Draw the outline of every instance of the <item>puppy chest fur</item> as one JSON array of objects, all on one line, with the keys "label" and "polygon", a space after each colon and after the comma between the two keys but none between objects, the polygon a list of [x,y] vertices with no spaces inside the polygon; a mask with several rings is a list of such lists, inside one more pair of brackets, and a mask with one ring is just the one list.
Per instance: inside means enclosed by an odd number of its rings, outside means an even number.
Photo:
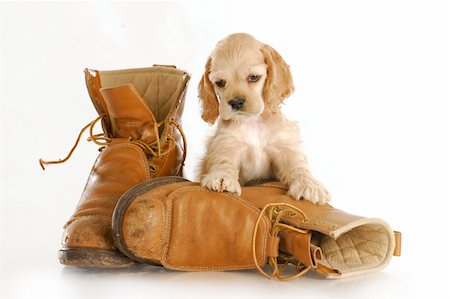
[{"label": "puppy chest fur", "polygon": [[229,128],[234,131],[234,137],[240,141],[238,143],[242,145],[240,150],[238,164],[239,162],[239,179],[242,184],[251,180],[265,178],[271,176],[271,166],[269,157],[267,152],[267,148],[270,142],[268,131],[260,116],[255,117],[249,117],[246,119],[240,121],[236,128]]}]

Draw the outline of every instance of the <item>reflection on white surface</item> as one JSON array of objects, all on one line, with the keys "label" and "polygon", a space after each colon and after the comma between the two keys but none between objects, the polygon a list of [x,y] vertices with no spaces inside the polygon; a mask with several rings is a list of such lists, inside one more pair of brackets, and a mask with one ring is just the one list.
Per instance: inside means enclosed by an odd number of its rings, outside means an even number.
[{"label": "reflection on white surface", "polygon": [[[257,271],[217,272],[180,272],[149,265],[140,265],[129,269],[111,270],[90,270],[61,265],[58,260],[57,253],[62,232],[62,226],[71,214],[73,207],[69,205],[44,206],[0,206],[0,234],[2,239],[0,255],[1,259],[0,279],[1,283],[1,297],[6,298],[124,298],[141,297],[164,298],[226,298],[234,297],[257,298],[303,298],[307,297],[362,298],[368,297],[393,298],[403,298],[411,296],[411,291],[419,286],[411,283],[411,279],[418,278],[406,268],[408,256],[393,259],[388,267],[382,272],[339,280],[326,280],[313,273],[308,273],[303,277],[287,282],[281,282],[264,278]],[[409,292],[407,286],[412,287]]]}]

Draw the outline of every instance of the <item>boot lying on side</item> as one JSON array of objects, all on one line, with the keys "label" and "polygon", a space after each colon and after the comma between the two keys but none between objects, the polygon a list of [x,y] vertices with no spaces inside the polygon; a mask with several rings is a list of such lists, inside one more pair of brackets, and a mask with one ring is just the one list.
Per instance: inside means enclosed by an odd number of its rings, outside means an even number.
[{"label": "boot lying on side", "polygon": [[[138,185],[126,192],[118,202],[113,215],[113,230],[115,242],[121,252],[135,261],[163,266],[170,269],[185,271],[220,271],[250,269],[258,269],[265,277],[285,280],[300,276],[311,269],[328,278],[337,278],[380,270],[386,266],[393,255],[400,255],[401,233],[393,232],[387,223],[379,219],[366,218],[349,214],[327,205],[319,206],[304,200],[297,201],[288,196],[286,187],[276,182],[243,187],[241,196],[211,191],[179,177],[166,177],[151,180]],[[285,270],[290,263],[294,266],[295,274],[285,275]],[[266,264],[272,267],[268,274]]]},{"label": "boot lying on side", "polygon": [[[117,250],[112,238],[111,225],[111,217],[117,201],[123,193],[138,183],[160,176],[181,176],[186,152],[186,144],[181,128],[181,120],[189,75],[174,67],[155,66],[146,68],[109,71],[85,70],[86,84],[92,101],[99,114],[98,118],[83,128],[74,147],[66,158],[58,161],[40,161],[42,168],[46,165],[65,162],[71,155],[78,143],[83,132],[89,130],[90,135],[89,140],[100,146],[100,153],[94,164],[79,202],[74,213],[64,227],[62,242],[62,248],[59,252],[59,259],[62,264],[84,267],[97,267],[116,268],[127,267],[135,263]],[[102,123],[103,133],[94,135],[93,128],[98,121]]]}]

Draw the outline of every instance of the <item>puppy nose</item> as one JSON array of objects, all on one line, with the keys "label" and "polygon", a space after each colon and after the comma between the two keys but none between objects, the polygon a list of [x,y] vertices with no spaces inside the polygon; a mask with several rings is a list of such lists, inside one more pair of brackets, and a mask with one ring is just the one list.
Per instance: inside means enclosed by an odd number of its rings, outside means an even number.
[{"label": "puppy nose", "polygon": [[228,100],[228,104],[232,107],[233,110],[239,110],[243,107],[245,102],[245,98],[237,97],[236,97],[229,101]]}]

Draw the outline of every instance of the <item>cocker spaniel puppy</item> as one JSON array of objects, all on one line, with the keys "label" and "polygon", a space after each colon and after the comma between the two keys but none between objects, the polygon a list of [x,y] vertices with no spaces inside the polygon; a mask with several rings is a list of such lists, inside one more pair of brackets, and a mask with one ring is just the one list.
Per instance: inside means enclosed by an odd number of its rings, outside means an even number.
[{"label": "cocker spaniel puppy", "polygon": [[219,42],[207,61],[204,74],[199,84],[199,97],[202,104],[202,118],[211,125],[219,118],[216,133],[208,142],[206,155],[202,162],[200,173],[201,185],[219,192],[227,191],[240,195],[242,186],[248,181],[269,178],[275,178],[289,186],[289,194],[296,199],[304,199],[319,204],[324,204],[329,198],[329,194],[322,184],[313,177],[307,166],[307,160],[300,148],[299,130],[295,123],[287,120],[280,110],[280,103],[294,92],[294,88],[289,67],[277,51],[268,45],[258,41],[249,34],[237,33],[229,36]]}]

